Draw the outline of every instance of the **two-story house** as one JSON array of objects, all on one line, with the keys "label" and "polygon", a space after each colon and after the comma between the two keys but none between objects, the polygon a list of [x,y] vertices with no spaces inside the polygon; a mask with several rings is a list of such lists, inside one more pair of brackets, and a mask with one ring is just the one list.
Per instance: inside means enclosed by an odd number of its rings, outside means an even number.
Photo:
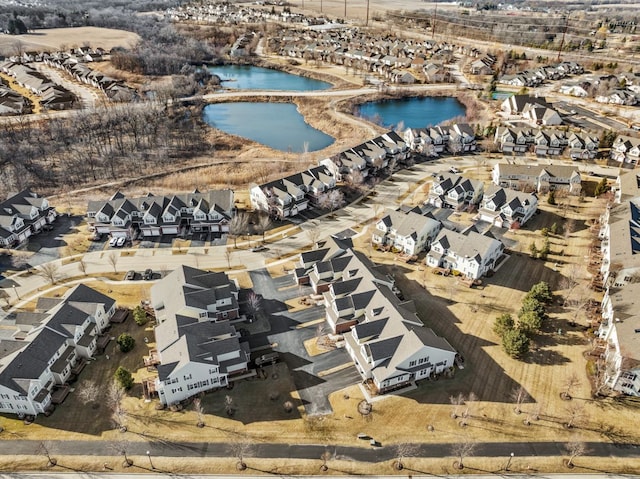
[{"label": "two-story house", "polygon": [[504,188],[492,184],[485,192],[478,214],[478,219],[485,221],[495,226],[509,228],[522,226],[536,213],[538,202],[538,197],[533,193],[527,193]]},{"label": "two-story house", "polygon": [[[381,394],[410,385],[419,380],[429,378],[453,367],[456,352],[444,338],[439,337],[430,329],[425,327],[416,313],[412,301],[401,301],[393,293],[393,279],[381,274],[365,255],[351,249],[344,240],[330,238],[317,249],[314,257],[309,254],[301,255],[299,264],[301,270],[316,267],[315,258],[331,267],[313,269],[329,276],[323,280],[327,287],[323,295],[325,304],[325,316],[331,331],[344,334],[345,348],[366,385],[374,393]],[[296,274],[297,279],[305,278],[299,270]]]},{"label": "two-story house", "polygon": [[433,243],[431,249],[427,255],[426,264],[431,267],[438,267],[458,271],[464,276],[471,279],[478,279],[487,274],[490,270],[494,270],[504,251],[504,246],[502,242],[490,236],[479,233],[471,227],[460,233],[446,229],[442,230]]},{"label": "two-story house", "polygon": [[383,217],[376,223],[376,227],[372,235],[372,243],[379,245],[388,245],[396,251],[411,256],[416,255],[429,248],[431,243],[435,238],[442,226],[440,222],[432,217],[424,216],[412,211],[405,213],[401,211],[393,211]]},{"label": "two-story house", "polygon": [[440,208],[448,207],[449,208],[459,209],[466,205],[476,205],[480,203],[484,192],[484,182],[477,180],[473,180],[460,175],[448,172],[439,172],[434,177],[433,184],[428,194],[427,203]]},{"label": "two-story house", "polygon": [[114,237],[122,237],[133,238],[137,236],[150,237],[163,235],[190,234],[200,232],[228,232],[230,221],[235,212],[233,190],[210,190],[202,193],[196,189],[190,193],[167,196],[158,196],[150,193],[144,197],[128,198],[118,191],[108,201],[98,200],[89,201],[87,209],[87,221],[94,226],[98,234],[108,234]]},{"label": "two-story house", "polygon": [[614,141],[611,150],[611,158],[617,162],[637,165],[640,158],[640,138],[637,138],[623,135],[619,135]]},{"label": "two-story house", "polygon": [[248,343],[239,341],[240,335],[229,321],[239,317],[237,284],[225,274],[205,271],[183,265],[154,285],[151,290],[151,303],[155,310],[158,323],[155,332],[157,349],[155,353],[160,361],[157,367],[158,375],[153,382],[153,389],[157,392],[162,405],[173,405],[204,391],[226,386],[234,376],[247,371],[250,354]]},{"label": "two-story house", "polygon": [[495,185],[507,188],[522,190],[528,190],[535,191],[539,193],[545,193],[549,191],[565,191],[570,194],[577,195],[581,193],[581,178],[579,170],[575,166],[552,165],[535,166],[527,165],[520,165],[505,163],[497,163],[492,170],[492,180]]},{"label": "two-story house", "polygon": [[[78,285],[62,298],[51,298],[47,303],[50,308],[40,316],[39,321],[6,326],[15,330],[12,339],[3,339],[0,343],[0,412],[17,414],[21,417],[50,412],[55,404],[64,398],[69,389],[66,385],[73,375],[79,374],[87,360],[93,356],[96,350],[97,336],[103,333],[115,311],[115,300],[84,285]],[[56,398],[56,387],[64,387],[65,391],[60,400]]]}]

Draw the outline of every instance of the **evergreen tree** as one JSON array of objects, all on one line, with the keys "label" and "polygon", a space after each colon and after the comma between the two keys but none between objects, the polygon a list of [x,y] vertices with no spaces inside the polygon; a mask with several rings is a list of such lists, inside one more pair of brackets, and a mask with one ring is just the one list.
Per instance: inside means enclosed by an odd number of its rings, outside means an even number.
[{"label": "evergreen tree", "polygon": [[529,350],[530,344],[530,340],[526,334],[518,328],[513,328],[515,329],[506,330],[502,338],[502,345],[505,352],[510,356],[514,358],[520,358],[526,354]]}]

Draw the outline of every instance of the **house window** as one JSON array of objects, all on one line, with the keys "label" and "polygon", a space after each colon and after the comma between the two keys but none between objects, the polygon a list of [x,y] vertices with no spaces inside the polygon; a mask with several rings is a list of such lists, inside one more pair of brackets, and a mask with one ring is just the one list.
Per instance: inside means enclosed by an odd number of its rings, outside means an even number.
[{"label": "house window", "polygon": [[415,361],[411,361],[409,364],[410,367],[412,367],[416,365],[416,361],[414,360]]}]

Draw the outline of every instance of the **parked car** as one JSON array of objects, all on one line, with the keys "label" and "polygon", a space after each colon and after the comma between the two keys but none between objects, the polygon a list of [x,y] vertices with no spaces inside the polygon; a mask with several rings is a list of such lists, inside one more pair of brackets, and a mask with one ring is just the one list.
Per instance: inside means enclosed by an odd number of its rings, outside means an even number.
[{"label": "parked car", "polygon": [[134,270],[130,270],[126,273],[125,278],[125,280],[134,280],[135,278],[135,272]]},{"label": "parked car", "polygon": [[267,250],[267,249],[264,245],[260,245],[255,247],[250,248],[250,251],[253,252],[258,252]]},{"label": "parked car", "polygon": [[126,241],[126,237],[120,237],[118,238],[117,239],[116,246],[119,247],[125,246],[124,245]]},{"label": "parked car", "polygon": [[279,358],[279,353],[275,352],[271,352],[260,356],[256,358],[254,362],[257,367],[259,367],[265,364],[270,363],[276,363]]},{"label": "parked car", "polygon": [[153,270],[151,269],[146,269],[143,274],[143,279],[146,280],[151,280],[153,276]]},{"label": "parked car", "polygon": [[457,168],[457,167],[454,166],[450,168],[449,171],[454,174],[458,174],[462,171]]},{"label": "parked car", "polygon": [[114,237],[113,237],[109,240],[109,244],[111,247],[115,247],[118,240],[118,238]]}]

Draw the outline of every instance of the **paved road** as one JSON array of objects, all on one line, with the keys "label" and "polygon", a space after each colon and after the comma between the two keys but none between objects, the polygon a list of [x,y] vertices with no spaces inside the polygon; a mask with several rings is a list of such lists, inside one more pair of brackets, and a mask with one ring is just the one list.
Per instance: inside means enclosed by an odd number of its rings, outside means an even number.
[{"label": "paved road", "polygon": [[[133,472],[125,474],[119,473],[99,473],[100,477],[106,479],[119,479],[136,476],[143,474],[145,479],[165,479],[168,475],[163,471],[155,473],[144,466],[133,465],[143,472]],[[545,474],[544,479],[603,479],[613,477],[608,473],[573,473],[569,474]],[[461,479],[468,478],[470,474],[450,475],[426,474],[420,471],[404,468],[409,477],[418,478],[429,478],[438,477],[444,479]],[[0,474],[0,479],[24,478],[29,479],[50,479],[52,473],[16,473]],[[223,477],[216,474],[181,474],[172,476],[191,479],[206,479]],[[62,473],[56,472],[56,477],[64,479],[84,479],[88,477],[87,473]],[[255,475],[245,473],[236,475],[225,474],[224,478],[264,479],[265,475]],[[383,475],[370,475],[365,477],[372,479],[398,479],[398,475],[389,476]],[[496,479],[496,474],[484,474],[482,475],[472,475],[473,479]],[[336,475],[329,473],[333,479],[352,479],[354,476]],[[495,471],[503,477],[520,477],[522,476],[505,472]],[[616,478],[637,478],[637,475],[623,474],[615,474]],[[296,475],[296,479],[318,479],[318,476]],[[291,477],[282,475],[281,477]],[[331,467],[329,462],[329,471]]]},{"label": "paved road", "polygon": [[[335,458],[362,462],[375,463],[391,460],[397,457],[396,448],[383,444],[375,448],[368,446],[368,442],[359,440],[354,437],[354,446],[314,444],[293,444],[259,443],[253,444],[252,457],[263,458],[319,459],[326,448],[335,452]],[[164,440],[152,440],[148,442],[140,441],[130,441],[127,445],[127,455],[145,457],[148,450],[152,456],[167,457],[229,457],[228,443],[169,442]],[[477,443],[474,456],[485,457],[506,458],[512,451],[517,458],[536,457],[556,457],[566,455],[565,448],[567,443],[553,442],[510,442],[506,443]],[[114,451],[95,441],[54,441],[50,448],[51,455],[92,456],[117,455]],[[598,457],[640,458],[640,447],[636,445],[619,445],[595,442],[588,442],[585,456]],[[22,440],[0,440],[0,455],[33,455],[40,445],[40,441]],[[413,457],[433,458],[452,457],[455,444],[451,443],[428,444],[421,443],[415,444],[416,452]]]}]

